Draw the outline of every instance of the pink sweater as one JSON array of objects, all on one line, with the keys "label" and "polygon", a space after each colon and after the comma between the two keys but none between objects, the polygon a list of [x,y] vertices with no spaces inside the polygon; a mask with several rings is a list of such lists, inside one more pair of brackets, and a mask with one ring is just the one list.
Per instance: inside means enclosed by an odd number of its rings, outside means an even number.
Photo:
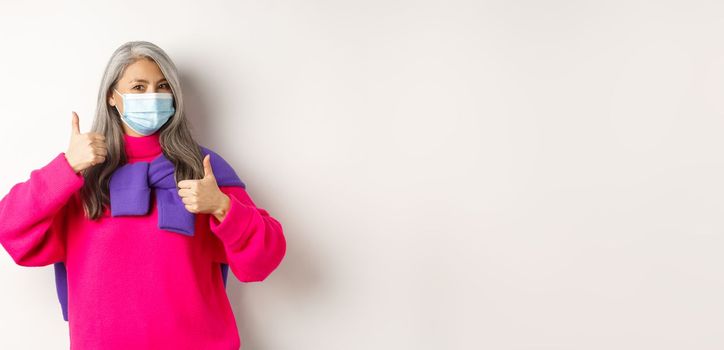
[{"label": "pink sweater", "polygon": [[[194,237],[159,229],[156,205],[146,216],[111,217],[109,207],[98,221],[90,221],[84,215],[79,193],[85,179],[73,170],[62,152],[45,166],[32,171],[27,181],[15,184],[0,202],[0,243],[19,266],[44,266],[63,261],[67,269],[70,348],[74,350],[153,349],[240,349],[242,345],[233,312],[225,290],[220,264],[228,264],[231,271],[242,282],[264,281],[278,266],[286,253],[286,243],[281,224],[265,210],[256,206],[244,188],[236,186],[219,187],[231,200],[230,209],[221,223],[211,214],[197,214]],[[159,134],[139,137],[124,135],[128,162],[149,161],[161,153]]]}]

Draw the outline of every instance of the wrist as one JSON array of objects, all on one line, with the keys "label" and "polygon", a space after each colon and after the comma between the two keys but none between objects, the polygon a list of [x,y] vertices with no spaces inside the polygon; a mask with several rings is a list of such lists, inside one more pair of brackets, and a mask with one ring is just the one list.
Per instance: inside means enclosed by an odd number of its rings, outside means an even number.
[{"label": "wrist", "polygon": [[221,193],[219,201],[219,203],[216,210],[212,213],[219,221],[223,220],[229,210],[230,206],[230,202],[231,200],[227,194]]},{"label": "wrist", "polygon": [[75,173],[79,173],[80,170],[79,170],[75,164],[71,163],[71,162],[67,154],[67,152],[64,152],[63,154],[66,161],[70,166]]}]

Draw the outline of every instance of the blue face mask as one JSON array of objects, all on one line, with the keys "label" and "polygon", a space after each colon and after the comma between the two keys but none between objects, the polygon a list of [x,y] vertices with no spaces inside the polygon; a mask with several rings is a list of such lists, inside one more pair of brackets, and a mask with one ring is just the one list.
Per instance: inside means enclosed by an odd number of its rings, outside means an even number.
[{"label": "blue face mask", "polygon": [[[122,94],[115,89],[113,90],[122,96],[124,111],[121,115],[122,121],[129,127],[138,133],[145,136],[152,134],[162,127],[175,112],[173,105],[173,95],[170,93],[132,93]],[[117,104],[116,109],[118,110]]]}]

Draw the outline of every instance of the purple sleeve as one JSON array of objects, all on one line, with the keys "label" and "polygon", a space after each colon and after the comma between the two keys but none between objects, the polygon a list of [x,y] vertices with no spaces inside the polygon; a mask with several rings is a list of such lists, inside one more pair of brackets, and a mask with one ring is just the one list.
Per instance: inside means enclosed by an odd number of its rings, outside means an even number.
[{"label": "purple sleeve", "polygon": [[221,191],[230,197],[230,207],[223,220],[219,222],[214,215],[209,215],[211,231],[221,240],[223,249],[217,253],[217,261],[229,264],[231,271],[242,282],[257,282],[265,280],[280,264],[286,252],[286,241],[281,224],[265,210],[256,206],[244,188],[237,186],[220,186]]},{"label": "purple sleeve", "polygon": [[0,201],[0,243],[18,265],[25,266],[43,266],[65,260],[65,235],[64,228],[69,200],[83,185],[84,179],[82,175],[74,171],[65,157],[65,153],[61,152],[51,161],[43,167],[31,171],[29,179],[12,186],[10,190]]}]

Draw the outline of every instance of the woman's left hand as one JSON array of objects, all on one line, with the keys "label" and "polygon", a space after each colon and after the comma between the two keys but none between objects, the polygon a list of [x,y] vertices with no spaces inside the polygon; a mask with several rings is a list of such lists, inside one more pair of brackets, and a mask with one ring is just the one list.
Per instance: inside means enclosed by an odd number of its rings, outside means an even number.
[{"label": "woman's left hand", "polygon": [[230,204],[230,198],[220,190],[213,174],[210,162],[210,156],[206,155],[203,160],[204,172],[204,178],[199,180],[181,180],[177,185],[179,189],[178,193],[182,200],[187,210],[192,213],[201,213],[212,214],[221,222],[225,216]]}]

